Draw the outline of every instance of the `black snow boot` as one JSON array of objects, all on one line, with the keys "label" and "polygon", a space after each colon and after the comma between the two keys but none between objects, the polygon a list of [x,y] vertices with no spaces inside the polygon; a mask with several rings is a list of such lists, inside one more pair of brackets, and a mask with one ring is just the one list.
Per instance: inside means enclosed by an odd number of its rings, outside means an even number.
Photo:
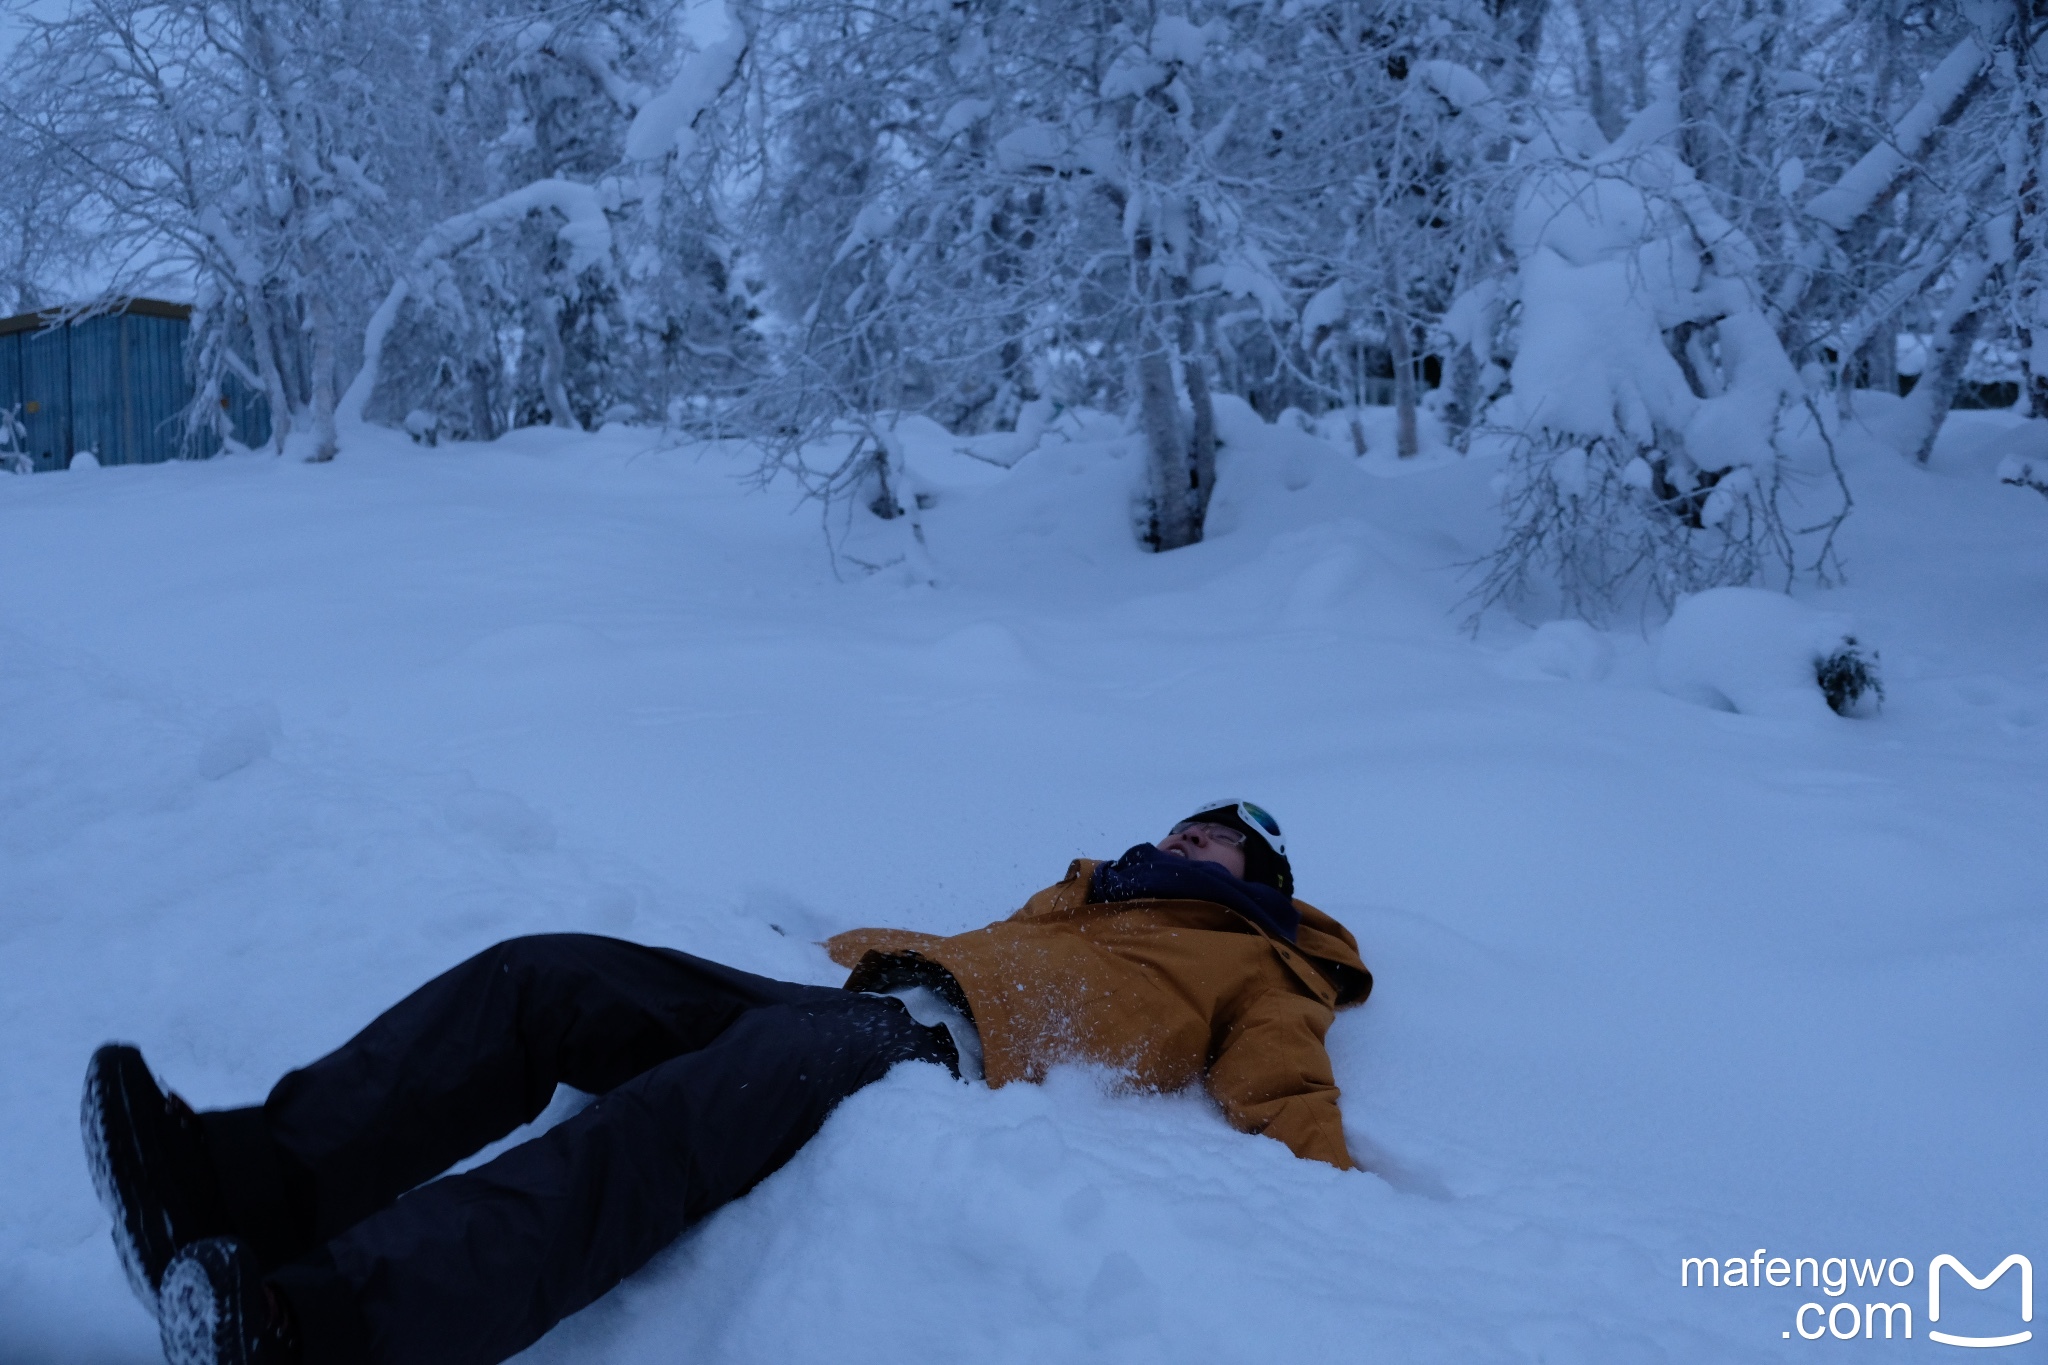
[{"label": "black snow boot", "polygon": [[162,1277],[159,1316],[162,1349],[169,1365],[291,1365],[298,1359],[288,1317],[279,1298],[262,1283],[253,1256],[233,1238],[210,1238],[185,1247],[176,1254]]},{"label": "black snow boot", "polygon": [[180,1247],[228,1231],[214,1172],[197,1116],[183,1100],[160,1090],[135,1046],[109,1043],[95,1051],[88,1068],[81,1109],[82,1130],[88,1165],[99,1197],[111,1218],[113,1243],[135,1293],[153,1313],[158,1311],[159,1290],[166,1269]]}]

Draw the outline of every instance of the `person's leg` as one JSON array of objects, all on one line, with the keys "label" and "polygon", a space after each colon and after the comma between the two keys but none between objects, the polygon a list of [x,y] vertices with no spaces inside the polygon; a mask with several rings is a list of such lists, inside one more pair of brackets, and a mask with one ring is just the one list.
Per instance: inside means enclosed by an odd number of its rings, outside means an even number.
[{"label": "person's leg", "polygon": [[594,936],[563,934],[512,939],[478,954],[418,989],[333,1053],[282,1078],[262,1107],[201,1114],[233,1228],[268,1263],[282,1263],[335,1235],[543,1111],[558,1082],[601,1095],[668,1059],[707,1046],[750,1009],[842,993],[754,976],[676,951]]},{"label": "person's leg", "polygon": [[795,1155],[839,1101],[907,1059],[956,1065],[945,1030],[920,1027],[894,999],[827,990],[804,1001],[747,1011],[709,1046],[663,1062],[607,1093],[579,1114],[477,1169],[418,1187],[268,1278],[289,1303],[306,1365],[492,1365],[531,1344],[557,1321],[590,1303],[672,1241],[688,1225],[746,1191]]}]

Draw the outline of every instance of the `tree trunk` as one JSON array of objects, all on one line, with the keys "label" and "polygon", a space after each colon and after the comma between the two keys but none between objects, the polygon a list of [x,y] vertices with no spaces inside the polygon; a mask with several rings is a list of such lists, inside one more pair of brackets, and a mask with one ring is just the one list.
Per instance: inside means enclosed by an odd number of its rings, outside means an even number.
[{"label": "tree trunk", "polygon": [[480,358],[472,357],[468,365],[468,381],[471,415],[471,428],[470,439],[481,442],[493,440],[499,434],[493,394],[495,377],[492,366]]},{"label": "tree trunk", "polygon": [[[1468,451],[1472,427],[1478,421],[1485,399],[1482,389],[1483,355],[1492,352],[1493,314],[1491,307],[1479,309],[1479,318],[1458,337],[1454,337],[1443,368],[1443,403],[1438,411],[1448,439],[1460,452]],[[1461,300],[1473,287],[1474,267],[1469,263],[1461,264],[1450,296]],[[1359,441],[1361,455],[1364,443]]]},{"label": "tree trunk", "polygon": [[1591,0],[1574,0],[1576,17],[1581,33],[1586,71],[1588,108],[1603,135],[1611,141],[1622,131],[1623,123],[1608,93],[1596,13]]},{"label": "tree trunk", "polygon": [[313,369],[311,389],[312,418],[316,444],[308,462],[327,462],[333,459],[338,449],[335,414],[336,408],[334,326],[331,307],[323,294],[315,290],[311,300],[313,343]]},{"label": "tree trunk", "polygon": [[1491,0],[1489,5],[1497,36],[1511,46],[1512,52],[1500,89],[1509,104],[1517,104],[1529,94],[1533,84],[1536,60],[1541,48],[1548,0]]},{"label": "tree trunk", "polygon": [[1968,260],[1958,263],[1956,284],[1948,302],[1937,319],[1932,345],[1920,377],[1903,406],[1900,431],[1910,443],[1909,452],[1917,464],[1928,464],[1937,435],[1951,407],[1984,320],[1984,310],[1976,300],[1991,271],[1988,261]]},{"label": "tree trunk", "polygon": [[1914,421],[1907,427],[1916,436],[1916,445],[1912,453],[1915,463],[1927,465],[1939,431],[1952,406],[1984,317],[1983,309],[1973,308],[1955,323],[1954,327],[1943,336],[1937,337],[1928,365],[1907,401]]},{"label": "tree trunk", "polygon": [[1389,312],[1387,329],[1393,360],[1397,422],[1396,453],[1399,458],[1410,458],[1418,453],[1417,393],[1412,351],[1406,320]]},{"label": "tree trunk", "polygon": [[2041,344],[2042,351],[2048,352],[2048,327],[2039,326],[2020,328],[2018,338],[2021,346],[2023,391],[2018,409],[2030,418],[2048,418],[2048,370],[2044,370],[2043,355],[2036,351],[2037,344]]},{"label": "tree trunk", "polygon": [[531,313],[541,344],[540,382],[544,399],[549,406],[552,426],[563,429],[573,429],[577,426],[567,394],[565,377],[566,359],[553,298],[544,294],[533,301]]},{"label": "tree trunk", "polygon": [[2022,368],[2021,411],[2031,418],[2048,417],[2048,278],[2048,187],[2041,172],[2048,163],[2048,92],[2042,89],[2043,75],[2027,52],[2020,51],[2018,80],[2025,94],[2022,116],[2025,132],[2021,181],[2016,201],[2012,270],[2016,284],[2016,329]]},{"label": "tree trunk", "polygon": [[1151,344],[1137,360],[1142,422],[1146,438],[1153,505],[1154,550],[1167,551],[1196,543],[1200,535],[1191,513],[1188,447],[1181,430],[1170,356],[1158,331],[1149,327]]},{"label": "tree trunk", "polygon": [[1897,333],[1893,325],[1888,324],[1871,335],[1859,352],[1856,365],[1860,386],[1894,395],[1898,393]]},{"label": "tree trunk", "polygon": [[[245,308],[254,336],[253,346],[259,374],[263,377],[271,410],[274,453],[282,455],[294,416],[283,376],[284,360],[278,329],[273,328],[265,277],[247,278],[244,266],[257,260],[248,243],[235,242],[237,275],[241,282]],[[274,118],[279,112],[272,97],[280,89],[269,32],[252,5],[239,4],[235,12],[254,66],[244,66],[241,92],[251,112],[266,107]],[[261,161],[259,138],[245,136],[243,154],[251,185],[263,185],[269,177]],[[273,273],[280,267],[273,261],[268,270]]]},{"label": "tree trunk", "polygon": [[1709,139],[1711,124],[1706,85],[1706,70],[1710,55],[1705,19],[1694,7],[1686,20],[1681,39],[1677,75],[1680,115],[1679,149],[1681,157],[1700,179],[1709,180],[1713,149]]},{"label": "tree trunk", "polygon": [[270,411],[273,453],[282,455],[291,425],[291,410],[275,346],[275,336],[260,281],[239,280],[242,307],[250,328],[252,353]]},{"label": "tree trunk", "polygon": [[1193,412],[1193,423],[1190,452],[1192,480],[1190,494],[1193,535],[1197,541],[1201,538],[1210,499],[1213,493],[1216,475],[1216,439],[1213,401],[1207,379],[1205,361],[1199,353],[1191,351],[1184,358],[1185,382]]}]

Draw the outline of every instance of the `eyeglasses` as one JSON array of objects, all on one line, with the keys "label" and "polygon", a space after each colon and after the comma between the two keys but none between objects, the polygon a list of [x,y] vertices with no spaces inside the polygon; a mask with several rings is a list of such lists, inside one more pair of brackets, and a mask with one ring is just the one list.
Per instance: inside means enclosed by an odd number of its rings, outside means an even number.
[{"label": "eyeglasses", "polygon": [[1187,820],[1177,823],[1170,831],[1170,836],[1191,832],[1208,841],[1232,847],[1243,847],[1248,837],[1244,832],[1231,827],[1204,821]]},{"label": "eyeglasses", "polygon": [[[1227,799],[1208,803],[1200,808],[1204,811],[1231,810],[1250,828],[1258,831],[1275,853],[1285,856],[1285,840],[1275,817],[1257,805],[1241,799]],[[1208,828],[1223,830],[1237,838],[1220,840],[1240,847],[1245,839],[1242,831],[1197,820],[1188,820],[1175,827],[1176,833],[1187,826],[1201,824]]]}]

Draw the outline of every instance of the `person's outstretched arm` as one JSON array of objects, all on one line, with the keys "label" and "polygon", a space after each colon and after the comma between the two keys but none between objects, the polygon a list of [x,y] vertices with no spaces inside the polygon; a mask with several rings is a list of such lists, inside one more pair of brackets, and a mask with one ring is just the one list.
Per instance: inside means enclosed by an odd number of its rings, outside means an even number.
[{"label": "person's outstretched arm", "polygon": [[1327,1005],[1300,992],[1267,989],[1250,996],[1226,1020],[1221,1044],[1208,1072],[1207,1087],[1230,1123],[1241,1131],[1276,1138],[1303,1158],[1323,1161],[1344,1170],[1357,1168],[1345,1143],[1335,1081],[1324,1040],[1334,1014]]}]

